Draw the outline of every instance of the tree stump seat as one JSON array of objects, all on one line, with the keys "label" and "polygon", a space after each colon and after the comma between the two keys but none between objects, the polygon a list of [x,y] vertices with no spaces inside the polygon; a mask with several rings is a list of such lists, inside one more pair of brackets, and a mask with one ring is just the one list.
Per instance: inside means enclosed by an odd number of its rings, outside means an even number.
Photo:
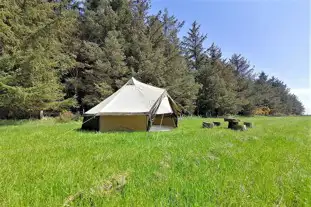
[{"label": "tree stump seat", "polygon": [[244,122],[244,125],[248,128],[253,128],[253,123],[251,122]]},{"label": "tree stump seat", "polygon": [[239,124],[235,125],[230,129],[235,130],[246,131],[247,129],[247,127],[243,124]]},{"label": "tree stump seat", "polygon": [[213,128],[214,127],[214,123],[204,122],[202,124],[203,129],[204,128]]},{"label": "tree stump seat", "polygon": [[248,129],[246,128],[253,128],[253,123],[251,122],[245,122],[239,123],[242,121],[236,118],[231,117],[227,117],[223,119],[225,120],[223,121],[228,122],[228,127],[229,129],[238,130],[244,131]]},{"label": "tree stump seat", "polygon": [[224,118],[224,121],[227,122],[228,122],[228,127],[229,129],[233,129],[235,126],[239,124],[240,120],[235,118],[227,117],[229,118]]},{"label": "tree stump seat", "polygon": [[212,123],[216,126],[220,126],[221,124],[221,122],[214,122]]}]

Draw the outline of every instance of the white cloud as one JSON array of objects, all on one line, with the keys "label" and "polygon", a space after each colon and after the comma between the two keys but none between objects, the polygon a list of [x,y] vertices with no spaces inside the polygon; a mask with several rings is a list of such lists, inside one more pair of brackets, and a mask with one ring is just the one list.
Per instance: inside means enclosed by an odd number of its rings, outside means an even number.
[{"label": "white cloud", "polygon": [[303,104],[305,108],[305,114],[307,114],[311,115],[311,88],[303,88],[299,89],[292,89],[291,92],[295,94]]}]

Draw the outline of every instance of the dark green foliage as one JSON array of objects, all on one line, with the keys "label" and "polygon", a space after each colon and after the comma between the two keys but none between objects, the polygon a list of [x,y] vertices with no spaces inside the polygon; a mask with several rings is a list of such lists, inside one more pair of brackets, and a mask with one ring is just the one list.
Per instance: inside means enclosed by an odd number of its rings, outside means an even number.
[{"label": "dark green foliage", "polygon": [[181,41],[178,36],[180,30],[184,24],[166,10],[153,15],[149,12],[151,2],[147,0],[99,0],[37,1],[33,0],[23,1],[2,0],[0,6],[0,118],[17,118],[38,117],[41,110],[57,113],[63,110],[71,110],[77,112],[89,109],[119,89],[132,75],[143,82],[167,89],[174,100],[189,114],[195,111],[198,115],[209,116],[216,116],[230,114],[252,115],[255,109],[265,107],[270,109],[271,115],[284,114],[303,114],[304,108],[296,96],[290,93],[286,85],[275,77],[269,78],[264,72],[256,78],[247,59],[240,55],[234,54],[228,61],[223,59],[221,49],[214,43],[208,49],[204,48],[204,42],[208,37],[201,33],[199,24],[194,22],[187,35]]},{"label": "dark green foliage", "polygon": [[61,73],[71,67],[75,63],[67,50],[70,34],[74,29],[77,20],[74,12],[67,10],[61,10],[66,5],[56,2],[26,1],[24,2],[5,0],[1,2],[0,39],[1,50],[0,59],[0,107],[6,109],[8,113],[8,117],[25,118],[39,114],[39,110],[60,110],[64,108],[73,107],[75,103],[74,99],[70,99],[64,100],[63,86],[60,82],[60,77]]},{"label": "dark green foliage", "polygon": [[221,59],[221,51],[218,47],[213,44],[208,50],[208,52],[205,58],[205,63],[203,67],[199,70],[197,76],[197,80],[202,86],[199,92],[197,103],[197,114],[201,115],[210,116],[216,116],[230,114],[237,114],[237,100],[235,90],[236,85],[236,81],[233,74],[232,68],[228,66],[228,64]]},{"label": "dark green foliage", "polygon": [[262,71],[256,80],[255,79],[254,85],[254,89],[257,93],[254,93],[255,107],[268,107],[270,110],[270,114],[273,115],[279,114],[292,115],[290,114],[299,115],[304,112],[304,108],[302,104],[294,94],[291,94],[289,88],[281,81],[275,77],[269,78],[268,75],[263,72]]},{"label": "dark green foliage", "polygon": [[[144,82],[161,87],[167,88],[172,97],[180,104],[188,110],[193,111],[198,87],[188,69],[185,61],[180,51],[179,40],[177,35],[183,23],[178,21],[175,17],[169,15],[167,11],[161,12],[155,16],[147,15],[149,7],[149,1],[128,1],[124,0],[114,1],[86,1],[86,8],[80,24],[81,30],[80,38],[81,40],[80,47],[77,51],[77,61],[79,64],[75,70],[79,71],[79,77],[67,77],[66,80],[78,79],[79,86],[77,87],[78,101],[81,105],[81,107],[87,109],[92,107],[105,98],[117,90],[132,76]],[[73,86],[68,81],[68,89],[73,95]]]},{"label": "dark green foliage", "polygon": [[251,67],[249,61],[245,58],[240,55],[235,54],[234,53],[230,59],[229,58],[229,63],[233,69],[235,77],[236,81],[237,79],[236,91],[238,102],[238,108],[239,114],[244,115],[251,115],[254,108],[254,101],[252,96],[254,91],[253,90],[253,79],[254,81],[253,67]]},{"label": "dark green foliage", "polygon": [[190,29],[187,35],[183,37],[183,40],[182,44],[183,50],[185,57],[187,60],[189,68],[195,70],[199,70],[204,64],[204,49],[203,44],[206,39],[207,39],[207,35],[203,34],[200,33],[200,25],[195,21]]}]

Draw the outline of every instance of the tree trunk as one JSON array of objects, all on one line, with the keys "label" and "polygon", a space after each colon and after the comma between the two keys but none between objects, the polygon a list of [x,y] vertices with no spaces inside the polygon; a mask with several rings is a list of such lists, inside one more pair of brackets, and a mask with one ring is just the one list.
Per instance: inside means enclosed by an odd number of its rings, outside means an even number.
[{"label": "tree trunk", "polygon": [[39,115],[39,119],[43,119],[44,118],[44,114],[43,110],[41,110]]}]

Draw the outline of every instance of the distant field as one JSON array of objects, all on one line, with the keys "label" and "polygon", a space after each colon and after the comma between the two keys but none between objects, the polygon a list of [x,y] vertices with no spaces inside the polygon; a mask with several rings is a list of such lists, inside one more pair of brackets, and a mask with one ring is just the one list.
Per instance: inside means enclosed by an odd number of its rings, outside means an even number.
[{"label": "distant field", "polygon": [[208,129],[201,129],[202,118],[189,118],[181,120],[179,128],[171,132],[107,133],[80,132],[76,130],[66,132],[70,129],[79,129],[81,122],[73,122],[66,124],[55,123],[54,120],[18,122],[0,121],[0,206],[61,206],[65,205],[72,206],[224,206],[311,206],[311,117],[295,117],[279,118],[259,117],[242,120],[250,120],[255,124],[255,128],[242,132],[228,130],[224,124],[220,128]]}]

